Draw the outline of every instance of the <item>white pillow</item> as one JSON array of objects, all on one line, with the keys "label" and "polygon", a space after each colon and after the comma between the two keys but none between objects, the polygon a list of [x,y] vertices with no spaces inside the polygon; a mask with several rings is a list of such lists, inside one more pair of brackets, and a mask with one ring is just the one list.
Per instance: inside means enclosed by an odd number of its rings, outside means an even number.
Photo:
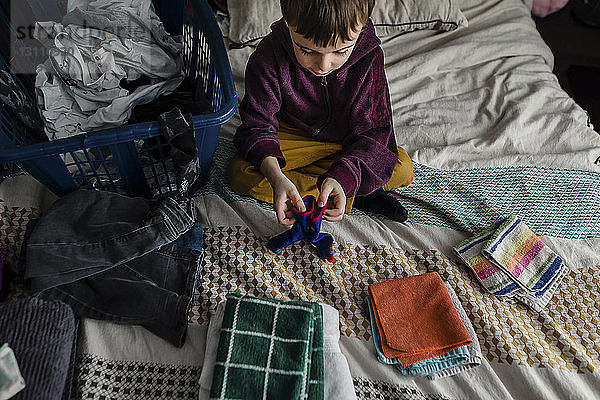
[{"label": "white pillow", "polygon": [[[468,25],[467,19],[452,0],[376,0],[371,17],[378,36],[382,36],[422,29],[449,31]],[[233,45],[241,46],[262,38],[270,32],[270,25],[282,17],[279,0],[228,0],[227,4],[229,13],[229,31],[227,36]]]},{"label": "white pillow", "polygon": [[446,31],[451,31],[461,27],[469,26],[466,18],[453,0],[376,0],[371,17],[378,36],[382,36],[423,29]]}]

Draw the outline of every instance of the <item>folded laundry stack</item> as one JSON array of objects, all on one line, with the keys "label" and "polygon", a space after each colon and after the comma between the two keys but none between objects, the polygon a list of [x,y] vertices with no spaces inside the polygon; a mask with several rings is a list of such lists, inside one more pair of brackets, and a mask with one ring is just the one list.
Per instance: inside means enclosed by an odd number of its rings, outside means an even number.
[{"label": "folded laundry stack", "polygon": [[[356,396],[352,379],[347,359],[340,349],[339,344],[340,335],[339,328],[339,312],[334,308],[326,304],[319,304],[322,311],[323,342],[324,390],[324,398],[330,400],[355,400]],[[211,398],[222,398],[218,396],[211,396],[211,390],[218,348],[225,344],[220,342],[220,334],[223,323],[227,300],[219,304],[209,323],[206,339],[206,347],[202,370],[199,381],[199,400],[207,400]],[[320,368],[320,363],[314,363],[314,357],[311,363],[312,368]],[[313,398],[314,392],[309,392],[307,397]],[[244,318],[251,319],[257,316],[249,315]],[[314,350],[317,350],[313,341],[313,357],[315,356]],[[222,386],[219,386],[220,394],[225,395],[222,390]],[[320,336],[318,329],[314,334]],[[286,394],[283,398],[292,398]],[[238,343],[234,341],[234,346]]]},{"label": "folded laundry stack", "polygon": [[433,272],[378,283],[369,285],[369,294],[368,305],[372,331],[378,359],[382,363],[396,365],[402,374],[409,376],[421,375],[433,379],[453,375],[481,364],[481,350],[472,326],[452,288],[444,283],[437,273]]},{"label": "folded laundry stack", "polygon": [[[318,303],[302,301],[283,301],[274,299],[245,296],[238,293],[231,293],[227,297],[224,309],[217,350],[214,357],[210,398],[268,399],[324,399],[323,315],[321,307]],[[204,363],[211,362],[208,356]]]},{"label": "folded laundry stack", "polygon": [[533,233],[525,223],[515,215],[511,215],[505,219],[498,222],[456,245],[453,249],[460,258],[473,272],[486,291],[497,297],[510,302],[519,301],[536,311],[540,311],[546,306],[567,270],[561,257],[553,251]]}]

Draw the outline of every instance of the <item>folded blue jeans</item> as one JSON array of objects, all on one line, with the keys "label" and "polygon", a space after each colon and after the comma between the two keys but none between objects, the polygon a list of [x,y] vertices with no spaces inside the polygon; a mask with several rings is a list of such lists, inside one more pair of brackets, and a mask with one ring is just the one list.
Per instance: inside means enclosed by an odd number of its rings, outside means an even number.
[{"label": "folded blue jeans", "polygon": [[78,316],[129,324],[139,324],[178,347],[184,344],[189,306],[192,300],[194,287],[203,253],[195,249],[177,245],[175,241],[191,229],[195,222],[192,199],[175,197],[160,201],[128,197],[112,192],[81,189],[65,196],[54,203],[37,221],[25,243],[24,275],[34,292],[41,298],[60,300],[70,305]]}]

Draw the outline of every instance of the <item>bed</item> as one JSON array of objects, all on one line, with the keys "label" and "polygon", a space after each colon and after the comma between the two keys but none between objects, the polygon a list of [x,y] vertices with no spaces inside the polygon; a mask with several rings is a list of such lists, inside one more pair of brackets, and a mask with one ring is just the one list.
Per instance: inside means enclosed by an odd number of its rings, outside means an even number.
[{"label": "bed", "polygon": [[[600,135],[591,127],[587,114],[561,88],[552,70],[553,56],[534,26],[530,2],[519,0],[462,0],[455,2],[469,23],[454,30],[424,29],[381,35],[392,102],[396,138],[415,162],[415,180],[410,186],[396,190],[396,196],[409,211],[408,223],[401,224],[356,210],[336,223],[324,223],[323,229],[335,238],[335,262],[322,261],[307,243],[297,242],[275,256],[266,247],[267,238],[282,232],[271,206],[233,193],[224,174],[234,151],[231,139],[240,120],[237,114],[223,126],[207,181],[195,200],[204,232],[201,280],[189,318],[189,330],[184,348],[176,349],[139,327],[87,320],[81,323],[73,394],[75,398],[196,399],[207,325],[217,306],[231,290],[252,295],[326,302],[340,311],[341,348],[349,364],[358,399],[600,399]],[[480,366],[451,377],[435,380],[407,377],[376,360],[365,301],[368,283],[434,271],[454,288],[474,327],[484,358]],[[518,214],[538,236],[564,258],[568,270],[545,310],[539,312],[489,296],[451,250],[454,245],[508,214]],[[52,198],[24,176],[2,183],[3,215],[20,214],[23,221],[40,213]],[[230,46],[228,53],[239,99],[243,97],[244,66],[257,41]],[[224,33],[235,22],[220,15]],[[16,245],[22,231],[10,231]]]}]

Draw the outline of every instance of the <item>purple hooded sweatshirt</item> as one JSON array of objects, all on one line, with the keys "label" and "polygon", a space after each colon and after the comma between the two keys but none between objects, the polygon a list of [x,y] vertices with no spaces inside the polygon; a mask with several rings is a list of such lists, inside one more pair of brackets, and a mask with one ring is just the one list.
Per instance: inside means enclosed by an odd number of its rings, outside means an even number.
[{"label": "purple hooded sweatshirt", "polygon": [[398,158],[398,152],[394,134],[388,84],[384,71],[383,52],[371,21],[363,29],[349,58],[340,68],[323,77],[316,76],[301,66],[294,53],[292,42],[286,22],[282,19],[272,24],[271,31],[260,43],[249,59],[245,75],[245,95],[240,105],[239,110],[242,121],[234,137],[234,143],[242,157],[259,168],[263,159],[268,156],[275,156],[283,168],[286,163],[279,146],[277,135],[280,120],[302,130],[318,140],[342,143],[342,150],[338,159],[334,161],[329,171],[319,177],[317,181],[318,188],[325,177],[332,177],[340,183],[347,196],[366,195],[381,187],[390,179]]}]

